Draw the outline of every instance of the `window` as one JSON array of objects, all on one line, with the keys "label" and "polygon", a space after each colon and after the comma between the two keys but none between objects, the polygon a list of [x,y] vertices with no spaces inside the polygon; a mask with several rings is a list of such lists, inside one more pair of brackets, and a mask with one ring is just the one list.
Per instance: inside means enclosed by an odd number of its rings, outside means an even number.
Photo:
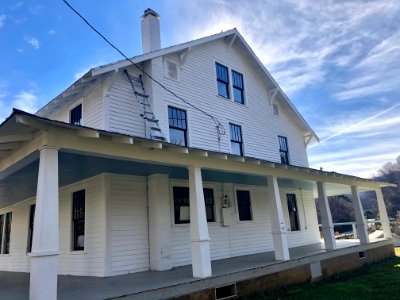
[{"label": "window", "polygon": [[70,124],[75,125],[82,125],[82,104],[80,104],[70,111]]},{"label": "window", "polygon": [[297,206],[296,195],[294,194],[287,194],[287,201],[288,209],[290,224],[291,231],[299,231],[300,229],[299,219]]},{"label": "window", "polygon": [[76,251],[77,250],[84,250],[85,228],[85,190],[79,190],[81,191],[74,192],[72,196],[72,233],[73,237],[72,246],[72,250]]},{"label": "window", "polygon": [[216,63],[217,86],[218,91],[218,95],[227,98],[229,98],[229,81],[228,68],[220,64]]},{"label": "window", "polygon": [[278,116],[279,114],[279,109],[277,104],[273,104],[273,111],[274,115]]},{"label": "window", "polygon": [[243,154],[243,147],[242,134],[241,127],[238,125],[236,125],[231,123],[229,124],[230,130],[231,144],[231,148],[232,154],[234,154],[242,156]]},{"label": "window", "polygon": [[169,124],[169,128],[170,142],[171,143],[184,146],[187,146],[187,126],[186,111],[176,108],[172,107],[168,107]]},{"label": "window", "polygon": [[238,190],[236,191],[239,219],[241,221],[248,221],[252,220],[251,205],[250,196],[250,192],[245,190]]},{"label": "window", "polygon": [[287,138],[282,136],[278,136],[279,145],[279,149],[280,153],[281,163],[284,164],[289,165],[289,153],[287,141]]},{"label": "window", "polygon": [[[190,208],[189,191],[189,187],[173,187],[174,210],[174,214],[175,224],[181,224],[190,223]],[[213,189],[208,188],[204,188],[203,190],[205,205],[206,212],[207,222],[215,222],[214,207],[214,196]]]},{"label": "window", "polygon": [[3,250],[3,254],[9,254],[10,252],[10,246],[11,230],[12,216],[12,212],[8,212],[10,213],[7,213],[5,219],[4,238]]},{"label": "window", "polygon": [[33,233],[34,223],[35,209],[36,205],[34,203],[30,208],[29,222],[28,235],[27,249],[27,253],[30,253],[32,249],[32,243]]},{"label": "window", "polygon": [[4,221],[4,215],[0,215],[0,254],[2,254],[3,246],[2,248],[3,242],[3,237]]},{"label": "window", "polygon": [[233,70],[232,69],[232,73],[233,91],[233,98],[235,102],[242,104],[244,104],[244,88],[243,75]]}]

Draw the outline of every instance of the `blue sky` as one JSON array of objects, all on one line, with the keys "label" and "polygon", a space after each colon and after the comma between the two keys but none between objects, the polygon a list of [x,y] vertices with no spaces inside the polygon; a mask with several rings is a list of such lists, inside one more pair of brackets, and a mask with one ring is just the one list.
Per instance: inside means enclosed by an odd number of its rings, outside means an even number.
[{"label": "blue sky", "polygon": [[[400,153],[400,1],[314,1],[310,0],[262,1],[195,0],[191,1],[166,0],[162,1],[137,1],[129,0],[107,1],[70,0],[72,4],[105,35],[129,56],[141,54],[140,17],[146,8],[151,7],[161,15],[161,34],[163,47],[237,27],[261,60],[319,136],[322,141],[309,149],[309,159],[311,167],[368,177],[376,172],[384,163],[394,160]],[[85,26],[66,6],[61,0],[49,1],[5,1],[0,2],[0,120],[4,119],[14,107],[34,112],[61,92],[90,68],[121,59],[118,54]]]}]

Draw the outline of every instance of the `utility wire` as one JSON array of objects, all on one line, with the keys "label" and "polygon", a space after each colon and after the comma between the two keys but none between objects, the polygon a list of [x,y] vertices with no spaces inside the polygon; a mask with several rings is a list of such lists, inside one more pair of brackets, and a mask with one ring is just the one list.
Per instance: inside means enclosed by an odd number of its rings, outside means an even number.
[{"label": "utility wire", "polygon": [[77,15],[96,33],[107,43],[134,66],[144,74],[151,80],[157,84],[166,91],[173,95],[173,96],[199,111],[211,118],[214,122],[216,126],[219,140],[221,135],[225,135],[225,128],[217,118],[196,106],[178,95],[173,91],[168,88],[160,82],[155,79],[142,68],[135,63],[127,56],[117,47],[112,43],[101,33],[92,25],[90,24],[88,20],[84,17],[66,0],[61,0]]}]

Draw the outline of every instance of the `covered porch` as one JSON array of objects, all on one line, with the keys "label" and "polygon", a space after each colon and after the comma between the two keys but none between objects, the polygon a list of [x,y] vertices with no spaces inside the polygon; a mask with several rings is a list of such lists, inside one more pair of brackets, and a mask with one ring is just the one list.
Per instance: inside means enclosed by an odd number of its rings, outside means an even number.
[{"label": "covered porch", "polygon": [[[217,278],[229,278],[230,274],[257,275],[256,269],[264,269],[265,275],[277,269],[270,266],[292,266],[301,258],[330,253],[346,245],[336,241],[327,196],[344,188],[351,190],[356,218],[360,247],[371,247],[359,195],[359,190],[372,190],[376,192],[385,238],[390,239],[390,230],[381,192],[381,183],[344,175],[285,165],[199,149],[194,149],[55,122],[16,111],[0,129],[0,142],[7,153],[0,163],[0,200],[2,208],[11,207],[17,203],[35,197],[36,209],[33,230],[32,252],[26,255],[30,272],[30,298],[35,299],[54,299],[77,290],[82,281],[87,280],[87,286],[94,286],[89,292],[93,292],[96,286],[104,284],[104,293],[115,291],[112,278],[74,277],[58,276],[61,256],[66,258],[62,264],[70,264],[71,258],[82,257],[88,253],[73,253],[60,251],[60,245],[69,248],[69,241],[65,242],[59,237],[62,221],[59,216],[60,190],[81,181],[103,174],[98,180],[98,190],[103,200],[99,208],[105,221],[91,225],[104,235],[104,244],[96,257],[103,265],[97,276],[115,276],[109,268],[112,263],[110,233],[110,223],[114,218],[107,213],[114,197],[109,197],[112,181],[107,174],[137,176],[145,178],[140,183],[142,188],[148,186],[143,208],[148,207],[148,219],[142,224],[148,236],[149,245],[142,252],[143,268],[162,272],[149,271],[126,275],[122,275],[119,290],[129,293],[141,293],[140,286],[147,287],[147,291],[158,290],[171,286],[195,282],[196,291],[210,286],[199,283],[221,285]],[[264,205],[268,204],[270,223],[261,229],[266,235],[257,241],[273,250],[248,256],[239,250],[234,253],[215,255],[211,248],[220,239],[213,237],[212,226],[208,224],[203,192],[207,182],[218,182],[223,185],[217,198],[220,206],[215,211],[218,216],[214,226],[232,226],[232,221],[225,224],[224,211],[236,211],[235,195],[228,192],[224,184],[252,185],[260,187],[263,192],[261,198],[265,197]],[[288,238],[289,232],[281,197],[281,189],[313,191],[320,200],[324,244],[316,243],[299,247],[289,247]],[[188,230],[183,239],[187,247],[188,258],[175,266],[170,261],[170,252],[165,256],[166,247],[164,241],[170,238],[169,230],[173,216],[169,201],[159,202],[160,198],[169,198],[171,190],[170,179],[186,181],[190,192],[190,223],[185,226],[175,226],[177,234],[184,229]],[[144,284],[137,274],[141,274],[149,282]],[[88,265],[87,261],[80,260],[76,265]],[[15,275],[24,282],[24,275]],[[129,280],[137,280],[141,285],[134,284]],[[66,220],[66,235],[70,230]],[[223,255],[236,257],[221,259]],[[6,282],[9,275],[2,273]],[[224,202],[226,194],[231,201]],[[318,223],[312,229],[318,232]],[[85,241],[91,237],[85,233]],[[253,252],[262,252],[262,247]],[[356,253],[360,248],[352,248]],[[77,284],[75,289],[69,284]],[[114,219],[120,220],[121,214]],[[46,291],[40,288],[46,285]],[[59,282],[57,293],[57,277]],[[124,295],[109,295],[115,297]]]}]

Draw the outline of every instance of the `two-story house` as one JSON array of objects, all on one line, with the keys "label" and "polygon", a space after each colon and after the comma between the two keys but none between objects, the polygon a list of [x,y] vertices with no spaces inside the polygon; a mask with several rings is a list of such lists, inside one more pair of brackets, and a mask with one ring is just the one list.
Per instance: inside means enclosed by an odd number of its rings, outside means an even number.
[{"label": "two-story house", "polygon": [[[16,109],[0,127],[0,270],[30,273],[30,299],[55,299],[57,294],[57,275],[106,277],[148,271],[171,272],[182,266],[191,266],[193,286],[184,292],[192,292],[254,277],[250,273],[234,280],[222,269],[214,275],[214,263],[224,260],[227,267],[231,258],[266,253],[274,254],[259,271],[258,276],[303,266],[316,278],[327,268],[323,261],[342,255],[358,254],[362,251],[380,251],[386,255],[391,243],[390,229],[381,190],[386,184],[342,174],[315,170],[308,167],[307,146],[319,139],[236,29],[161,49],[159,16],[149,8],[142,17],[143,54],[138,56],[92,69],[34,115]],[[340,253],[336,242],[327,195],[352,193],[359,240],[356,246]],[[359,195],[364,190],[376,191],[385,238],[377,243],[370,243]],[[316,196],[321,204],[323,244],[321,239],[315,203]],[[102,295],[109,298],[123,295],[109,289]],[[152,290],[163,286],[162,282],[153,282]],[[303,249],[302,256],[307,260],[301,260],[295,249]]]}]

